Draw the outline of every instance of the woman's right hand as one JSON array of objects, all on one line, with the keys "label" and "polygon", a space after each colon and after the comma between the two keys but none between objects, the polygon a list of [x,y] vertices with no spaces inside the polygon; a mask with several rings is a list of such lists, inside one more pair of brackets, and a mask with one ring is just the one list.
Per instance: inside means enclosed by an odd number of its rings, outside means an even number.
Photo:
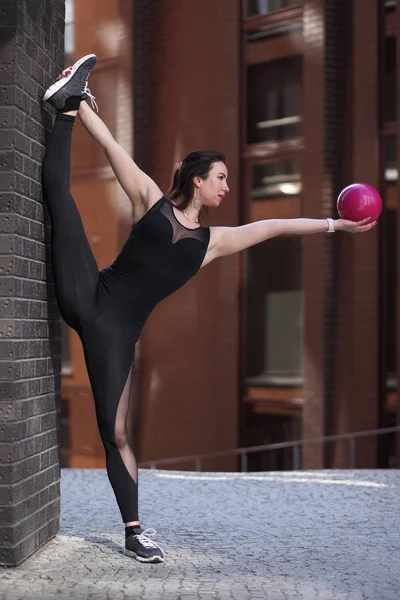
[{"label": "woman's right hand", "polygon": [[356,222],[344,219],[339,219],[335,221],[335,230],[340,231],[345,231],[349,233],[360,233],[365,232],[371,229],[377,225],[376,221],[371,221],[370,217]]}]

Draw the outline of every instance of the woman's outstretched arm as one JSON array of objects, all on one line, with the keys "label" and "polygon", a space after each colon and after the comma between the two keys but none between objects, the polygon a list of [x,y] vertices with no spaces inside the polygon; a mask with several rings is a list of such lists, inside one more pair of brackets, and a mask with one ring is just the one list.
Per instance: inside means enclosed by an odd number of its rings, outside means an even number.
[{"label": "woman's outstretched arm", "polygon": [[[93,138],[102,147],[109,162],[121,186],[131,201],[138,213],[145,212],[161,197],[162,193],[154,181],[139,168],[129,154],[118,144],[105,124],[97,114],[90,108],[86,102],[81,102],[78,114],[85,128]],[[135,217],[140,218],[142,214],[135,214]]]},{"label": "woman's outstretched arm", "polygon": [[[282,235],[303,235],[328,232],[328,223],[327,219],[316,219],[298,218],[296,219],[273,219],[254,222],[246,225],[235,227],[211,227],[211,231],[209,248],[203,265],[218,257],[229,255],[240,251],[255,245],[268,239]],[[345,231],[351,233],[356,233],[368,231],[376,225],[376,222],[372,222],[368,219],[357,222],[341,219],[333,220],[335,231]]]}]

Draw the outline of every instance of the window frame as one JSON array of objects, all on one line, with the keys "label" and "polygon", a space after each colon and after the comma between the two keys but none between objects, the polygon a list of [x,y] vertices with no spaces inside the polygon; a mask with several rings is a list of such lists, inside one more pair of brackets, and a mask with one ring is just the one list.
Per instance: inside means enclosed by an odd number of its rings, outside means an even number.
[{"label": "window frame", "polygon": [[246,16],[247,12],[246,5],[247,0],[242,0],[242,11],[243,17],[242,21],[243,31],[248,32],[262,28],[277,24],[293,24],[302,19],[304,3],[300,0],[297,5],[292,6],[285,8],[273,10],[265,14],[259,14],[250,16]]}]

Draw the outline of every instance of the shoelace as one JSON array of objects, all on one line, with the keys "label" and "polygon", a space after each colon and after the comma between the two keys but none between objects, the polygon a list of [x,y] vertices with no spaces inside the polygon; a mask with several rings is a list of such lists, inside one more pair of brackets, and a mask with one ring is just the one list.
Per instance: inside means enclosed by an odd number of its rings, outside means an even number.
[{"label": "shoelace", "polygon": [[84,90],[84,94],[86,94],[90,100],[93,109],[95,109],[98,113],[98,105],[97,105],[95,97],[91,93],[89,87],[88,89],[87,81],[86,81]]},{"label": "shoelace", "polygon": [[135,536],[145,548],[158,548],[164,554],[165,554],[164,550],[149,537],[156,535],[157,531],[153,528],[148,528],[140,534],[138,534]]}]

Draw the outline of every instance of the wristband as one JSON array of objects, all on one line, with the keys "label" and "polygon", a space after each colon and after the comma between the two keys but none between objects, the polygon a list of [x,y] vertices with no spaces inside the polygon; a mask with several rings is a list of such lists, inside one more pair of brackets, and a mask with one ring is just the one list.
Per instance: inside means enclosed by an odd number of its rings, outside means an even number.
[{"label": "wristband", "polygon": [[334,222],[332,218],[327,218],[328,226],[328,230],[327,228],[326,233],[335,233]]}]

